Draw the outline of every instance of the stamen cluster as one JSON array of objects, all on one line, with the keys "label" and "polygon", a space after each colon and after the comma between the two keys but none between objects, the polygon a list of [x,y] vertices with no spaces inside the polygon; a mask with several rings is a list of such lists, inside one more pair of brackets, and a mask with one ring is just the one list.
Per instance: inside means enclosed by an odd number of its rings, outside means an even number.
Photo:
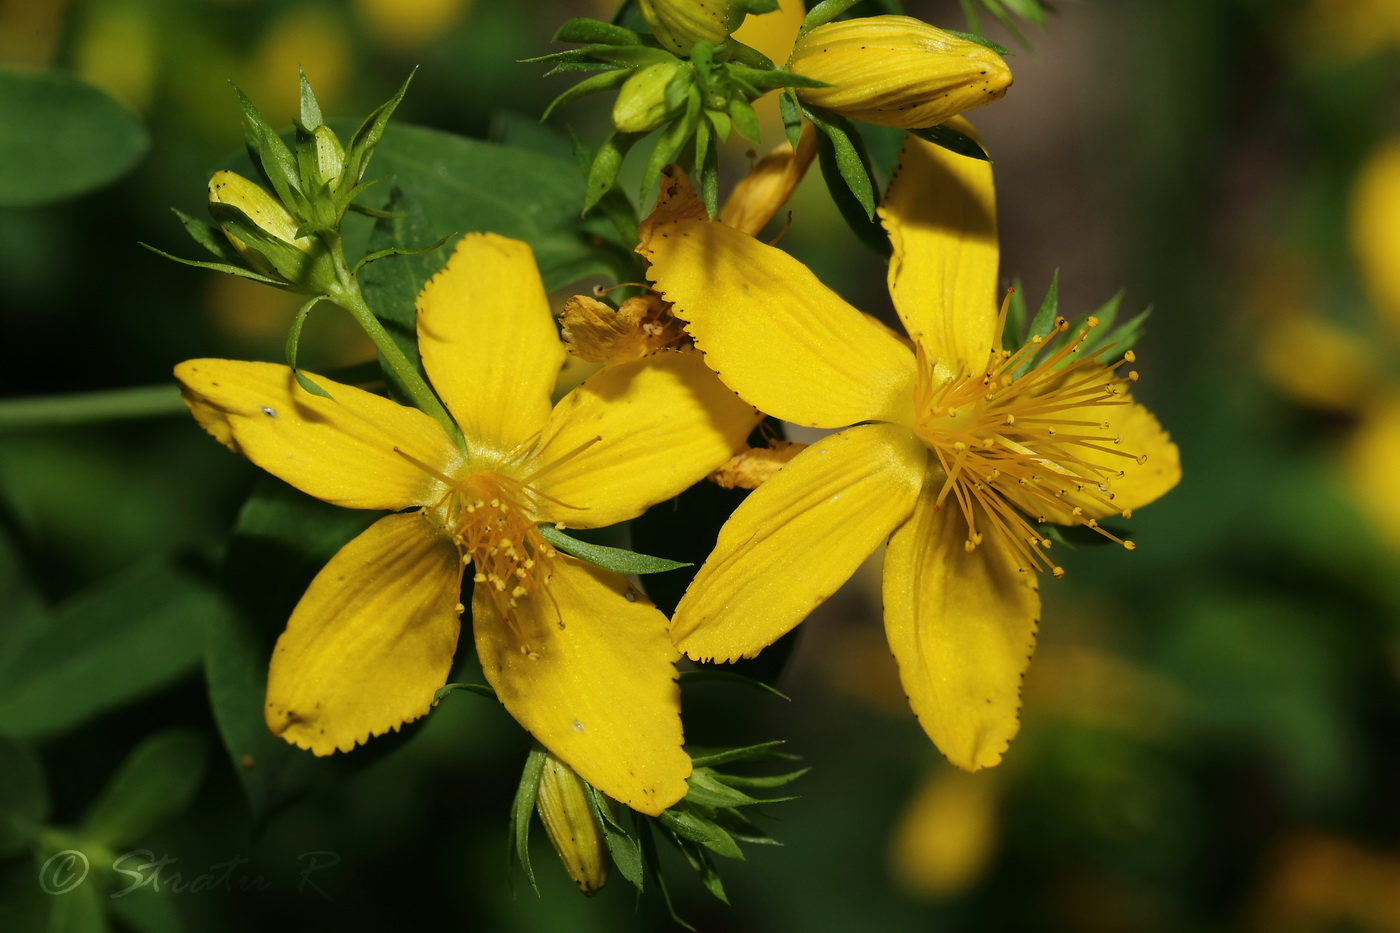
[{"label": "stamen cluster", "polygon": [[[1069,321],[1058,317],[1049,336],[1036,335],[1016,351],[993,348],[982,373],[964,371],[951,379],[936,381],[934,368],[921,343],[917,347],[919,376],[916,388],[917,431],[939,462],[946,477],[937,499],[939,509],[951,493],[962,511],[970,533],[964,544],[969,552],[982,542],[988,529],[1012,543],[1023,564],[1019,569],[1050,570],[1057,578],[1065,572],[1044,553],[1051,543],[1031,522],[1045,523],[1049,511],[1056,520],[1082,524],[1131,550],[1135,546],[1104,529],[1095,516],[1118,511],[1125,519],[1131,513],[1113,507],[1112,481],[1123,474],[1089,458],[1089,452],[1145,462],[1146,455],[1123,451],[1109,421],[1092,421],[1066,417],[1073,409],[1128,404],[1121,386],[1138,378],[1135,371],[1116,377],[1114,371],[1135,359],[1131,351],[1111,366],[1099,362],[1105,347],[1079,358],[1078,350],[1099,322],[1093,317],[1073,338],[1067,338]],[[1060,347],[1037,363],[1035,358],[1063,337]]]}]

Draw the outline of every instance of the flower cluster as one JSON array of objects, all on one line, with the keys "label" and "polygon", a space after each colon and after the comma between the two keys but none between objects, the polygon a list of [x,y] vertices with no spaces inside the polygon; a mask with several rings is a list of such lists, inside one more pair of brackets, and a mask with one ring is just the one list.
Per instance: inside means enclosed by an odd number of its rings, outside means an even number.
[{"label": "flower cluster", "polygon": [[[1037,321],[1023,340],[998,306],[998,249],[991,167],[962,111],[1000,98],[1011,76],[995,49],[900,16],[833,21],[840,3],[813,11],[783,72],[752,58],[729,35],[742,19],[772,3],[638,3],[652,36],[596,21],[572,21],[561,35],[587,44],[552,60],[604,70],[583,89],[620,88],[612,119],[617,133],[634,137],[682,116],[656,150],[669,160],[683,135],[751,128],[751,97],[779,86],[806,119],[789,142],[756,164],[721,210],[713,198],[713,171],[696,192],[679,168],[655,165],[663,195],[632,241],[653,287],[612,307],[598,295],[567,300],[559,327],[529,245],[491,232],[467,233],[416,298],[417,365],[394,346],[363,301],[338,233],[394,98],[342,149],[305,88],[295,157],[247,105],[250,142],[279,197],[229,171],[210,181],[211,209],[227,242],[186,223],[249,276],[337,303],[361,320],[413,405],[295,367],[296,323],[286,364],[194,359],[174,371],[191,413],[208,434],[289,485],[336,506],[387,512],[339,551],[311,581],[272,652],[264,712],[271,732],[320,756],[345,751],[429,713],[451,675],[468,604],[474,650],[491,693],[537,742],[516,807],[518,828],[536,808],[580,889],[592,894],[607,876],[605,850],[640,885],[611,801],[653,818],[698,867],[758,832],[737,809],[759,801],[712,765],[769,754],[767,745],[693,757],[684,747],[677,660],[726,661],[753,656],[798,624],[885,542],[884,595],[886,633],[914,712],[940,751],[967,771],[997,764],[1017,729],[1021,682],[1039,621],[1038,571],[1061,575],[1045,524],[1080,525],[1129,549],[1134,545],[1105,524],[1161,496],[1179,480],[1178,451],[1152,416],[1132,399],[1132,349],[1096,344],[1097,319]],[[801,262],[756,238],[823,147],[839,167],[852,138],[847,118],[911,131],[877,212],[892,251],[887,285],[906,334],[899,334],[836,298]],[[705,479],[757,489],[733,514],[669,620],[622,571],[645,571],[638,555],[587,545],[564,532],[626,523]],[[754,451],[748,440],[763,417],[834,432],[806,448],[781,440]],[[602,367],[570,391],[555,391],[567,350]],[[618,164],[590,162],[590,204],[603,198]],[[703,176],[712,148],[695,155]]]}]

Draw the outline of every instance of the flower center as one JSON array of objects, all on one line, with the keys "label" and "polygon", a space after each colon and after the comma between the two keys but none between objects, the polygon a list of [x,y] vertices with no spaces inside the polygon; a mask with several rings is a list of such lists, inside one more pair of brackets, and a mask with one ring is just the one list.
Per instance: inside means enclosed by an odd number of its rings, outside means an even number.
[{"label": "flower center", "polygon": [[471,564],[475,569],[473,580],[479,592],[484,589],[519,640],[522,653],[536,658],[520,615],[520,602],[547,593],[550,567],[558,552],[545,540],[538,527],[539,506],[547,497],[533,489],[527,480],[517,479],[496,470],[479,470],[456,477],[446,475],[396,449],[399,454],[446,485],[446,491],[436,503],[425,508],[423,514],[455,542],[463,564]]},{"label": "flower center", "polygon": [[[1065,572],[1045,554],[1051,542],[1031,523],[1052,520],[1084,525],[1131,550],[1135,546],[1102,528],[1095,517],[1117,512],[1127,519],[1129,513],[1113,506],[1112,482],[1125,472],[1102,463],[1116,457],[1142,464],[1147,457],[1121,449],[1108,421],[1085,421],[1079,408],[1130,404],[1120,386],[1137,379],[1137,372],[1115,377],[1114,371],[1135,359],[1131,351],[1111,366],[1099,361],[1107,347],[1079,357],[1078,350],[1099,322],[1093,317],[1074,337],[1068,337],[1069,323],[1060,317],[1049,337],[1035,336],[1016,352],[993,349],[982,373],[966,372],[942,382],[935,382],[934,369],[921,344],[917,349],[919,376],[916,389],[917,432],[939,461],[946,477],[937,497],[937,508],[952,494],[969,527],[965,548],[971,552],[990,532],[1011,543],[1026,569],[1049,570],[1057,577]],[[1057,341],[1059,346],[1036,362]]]}]

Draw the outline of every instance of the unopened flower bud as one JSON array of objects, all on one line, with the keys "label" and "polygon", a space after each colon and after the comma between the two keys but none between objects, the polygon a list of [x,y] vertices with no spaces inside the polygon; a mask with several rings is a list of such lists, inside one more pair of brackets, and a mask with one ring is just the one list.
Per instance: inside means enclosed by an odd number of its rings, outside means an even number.
[{"label": "unopened flower bud", "polygon": [[344,171],[345,154],[341,144],[334,132],[324,125],[315,127],[314,133],[317,162],[317,170],[321,184],[334,183]]},{"label": "unopened flower bud", "polygon": [[259,185],[231,171],[223,170],[212,175],[209,185],[210,210],[234,248],[251,269],[267,277],[280,280],[290,289],[310,294],[323,293],[335,283],[334,265],[331,256],[315,236],[296,236],[298,223],[282,203]]},{"label": "unopened flower bud", "polygon": [[798,96],[809,105],[832,110],[859,121],[903,129],[927,128],[965,111],[1000,99],[1013,79],[1005,61],[993,50],[904,15],[884,15],[828,23],[810,30],[796,43],[787,70],[828,83],[829,87],[797,89]]},{"label": "unopened flower bud", "polygon": [[728,37],[731,29],[730,14],[730,0],[638,0],[637,6],[652,33],[663,47],[680,56],[688,56],[696,42],[704,40],[720,43]]},{"label": "unopened flower bud", "polygon": [[574,772],[552,754],[547,754],[542,769],[536,799],[536,809],[551,841],[572,880],[585,895],[591,896],[599,890],[607,880],[608,856],[602,832],[592,814],[582,782]]},{"label": "unopened flower bud", "polygon": [[[678,74],[687,67],[678,61],[657,63],[638,69],[622,86],[615,101],[612,117],[614,127],[618,132],[627,133],[647,132],[660,126],[683,109],[685,101],[686,80],[676,81]],[[673,82],[680,86],[672,89]]]}]

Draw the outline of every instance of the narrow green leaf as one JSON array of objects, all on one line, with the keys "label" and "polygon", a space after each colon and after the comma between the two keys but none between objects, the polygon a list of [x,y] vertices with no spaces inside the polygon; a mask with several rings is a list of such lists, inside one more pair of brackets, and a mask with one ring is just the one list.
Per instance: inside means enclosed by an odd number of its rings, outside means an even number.
[{"label": "narrow green leaf", "polygon": [[814,28],[831,21],[861,0],[823,0],[811,9],[806,15],[798,33],[799,37]]},{"label": "narrow green leaf", "polygon": [[803,768],[798,770],[775,775],[757,776],[741,776],[726,773],[723,778],[725,784],[736,788],[773,788],[783,786],[797,779],[810,772],[811,768]]},{"label": "narrow green leaf", "polygon": [[243,114],[245,140],[251,157],[279,198],[294,216],[304,216],[307,202],[301,191],[296,158],[283,140],[241,90],[234,86]]},{"label": "narrow green leaf", "polygon": [[242,262],[237,253],[221,230],[206,222],[192,217],[177,209],[172,209],[186,230],[196,242],[218,258],[231,264]]},{"label": "narrow green leaf", "polygon": [[674,837],[663,829],[656,828],[656,820],[644,820],[641,824],[643,828],[639,834],[643,855],[644,863],[657,888],[660,892],[672,922],[685,929],[695,933],[696,928],[683,920],[678,914],[660,869],[660,864],[652,831],[661,832],[674,843]]},{"label": "narrow green leaf", "polygon": [[573,538],[549,524],[542,524],[538,526],[543,537],[561,551],[611,571],[626,574],[646,574],[668,571],[693,565],[637,553],[623,549],[593,544]]},{"label": "narrow green leaf", "polygon": [[276,287],[283,287],[289,283],[282,280],[269,277],[240,266],[229,264],[187,259],[173,255],[141,241],[139,245],[162,257],[184,265],[211,270],[242,277]]},{"label": "narrow green leaf", "polygon": [[690,804],[709,807],[722,808],[744,806],[763,802],[723,783],[712,769],[702,767],[694,769],[688,781],[687,793],[684,799]]},{"label": "narrow green leaf", "polygon": [[699,877],[703,885],[712,895],[725,904],[729,903],[718,873],[708,852],[693,842],[683,839],[675,840],[678,849],[685,857],[688,863]]},{"label": "narrow green leaf", "polygon": [[988,155],[978,142],[969,136],[942,124],[938,124],[930,127],[911,130],[912,134],[957,154],[983,161],[989,161]]},{"label": "narrow green leaf", "polygon": [[852,124],[838,114],[813,108],[807,108],[803,111],[829,141],[839,175],[864,211],[867,220],[873,220],[876,205],[875,188],[858,132]]},{"label": "narrow green leaf", "polygon": [[[1030,340],[1037,336],[1045,340],[1055,329],[1054,324],[1059,315],[1058,306],[1058,270],[1056,270],[1040,306],[1029,326],[1026,339]],[[1013,378],[1018,378],[1033,368],[1039,352],[1027,355],[1012,372]]]},{"label": "narrow green leaf", "polygon": [[686,112],[662,131],[645,165],[641,181],[639,203],[646,203],[665,165],[674,161],[694,130],[701,117],[701,95],[699,89],[692,85],[687,96]]},{"label": "narrow green leaf", "polygon": [[334,400],[330,394],[301,373],[297,365],[297,353],[300,338],[305,321],[313,307],[322,300],[324,296],[314,296],[300,307],[295,315],[286,340],[285,351],[287,365],[292,370],[299,385],[306,391],[314,395]]},{"label": "narrow green leaf", "polygon": [[1001,336],[1002,348],[1014,352],[1024,344],[1029,315],[1024,296],[1025,290],[1019,277],[1013,280],[1009,293],[1008,312]]},{"label": "narrow green leaf", "polygon": [[701,123],[708,122],[713,128],[715,135],[722,141],[728,140],[733,122],[726,112],[708,109],[703,112],[705,119],[700,121]]},{"label": "narrow green leaf", "polygon": [[593,817],[601,829],[613,863],[620,873],[640,892],[644,890],[645,866],[639,841],[627,834],[614,818],[609,804],[603,795],[586,782],[582,782]]},{"label": "narrow green leaf", "polygon": [[1010,50],[992,41],[977,33],[954,30],[944,27],[944,31],[963,39],[985,47],[1003,56],[1007,56],[1012,54]]},{"label": "narrow green leaf", "polygon": [[300,99],[299,125],[308,132],[323,124],[322,112],[303,69],[299,67]]},{"label": "narrow green leaf", "polygon": [[[351,272],[352,277],[358,274],[361,268],[380,259],[391,256],[406,255],[422,255],[434,252],[459,235],[456,230],[442,237],[436,242],[428,246],[416,249],[403,247],[392,247],[378,250],[367,255],[357,262]],[[398,219],[398,215],[394,212],[376,212],[383,219]]]},{"label": "narrow green leaf", "polygon": [[689,809],[670,808],[664,811],[657,819],[662,826],[681,838],[696,842],[723,856],[739,860],[744,860],[743,852],[730,836],[712,821]]},{"label": "narrow green leaf", "polygon": [[856,235],[858,239],[878,255],[888,257],[892,251],[887,232],[866,210],[865,206],[850,189],[840,169],[834,145],[824,132],[818,135],[818,162],[830,195],[848,226]]},{"label": "narrow green leaf", "polygon": [[448,683],[436,691],[432,700],[432,706],[436,707],[447,695],[460,690],[469,692],[493,700],[498,699],[493,688],[485,684],[455,683]]},{"label": "narrow green leaf", "polygon": [[829,83],[779,69],[758,69],[735,63],[728,63],[725,70],[732,79],[741,81],[757,89],[792,88],[803,87],[812,88],[827,87]]},{"label": "narrow green leaf", "polygon": [[[720,146],[710,145],[702,158],[697,154],[698,187],[709,218],[717,217],[719,210],[718,197],[720,170],[719,162],[720,154]],[[700,131],[704,126],[703,121],[697,128],[697,148]]]},{"label": "narrow green leaf", "polygon": [[182,812],[193,798],[202,777],[205,758],[205,741],[194,732],[170,730],[152,735],[133,750],[87,811],[81,829],[82,835],[89,841],[113,848],[130,845],[166,821]]},{"label": "narrow green leaf", "polygon": [[786,90],[779,95],[779,108],[787,138],[794,152],[798,149],[800,140],[802,121],[802,113],[794,91]]},{"label": "narrow green leaf", "polygon": [[539,893],[529,855],[529,832],[535,809],[535,803],[546,756],[544,748],[536,744],[528,754],[518,789],[511,807],[507,845],[507,867],[518,858],[532,889]]},{"label": "narrow green leaf", "polygon": [[585,199],[582,213],[586,213],[602,199],[613,187],[625,155],[643,134],[626,134],[614,133],[598,148],[587,177]]},{"label": "narrow green leaf", "polygon": [[357,184],[362,179],[381,139],[391,116],[404,97],[416,72],[416,66],[391,98],[368,115],[352,137],[345,156],[345,176]]},{"label": "narrow green leaf", "polygon": [[125,174],[139,162],[149,148],[149,137],[140,120],[112,97],[70,75],[57,72],[27,72],[0,70],[0,206],[19,207],[46,204],[87,193],[106,185]]},{"label": "narrow green leaf", "polygon": [[798,757],[778,750],[784,744],[784,740],[775,740],[744,747],[707,751],[701,754],[691,754],[694,767],[710,767],[737,761],[758,760],[773,758],[792,760]]},{"label": "narrow green leaf", "polygon": [[716,681],[736,683],[758,689],[785,700],[791,699],[771,685],[755,679],[747,677],[734,671],[721,668],[701,668],[696,670],[682,671],[679,676],[681,684],[699,681]]},{"label": "narrow green leaf", "polygon": [[610,68],[610,70],[594,75],[576,84],[555,98],[546,108],[540,118],[541,122],[546,121],[558,107],[590,95],[619,87],[630,77],[631,71],[621,68]]},{"label": "narrow green leaf", "polygon": [[553,37],[554,41],[582,44],[596,43],[621,46],[642,44],[643,38],[640,34],[619,26],[587,18],[573,18],[562,24]]}]

